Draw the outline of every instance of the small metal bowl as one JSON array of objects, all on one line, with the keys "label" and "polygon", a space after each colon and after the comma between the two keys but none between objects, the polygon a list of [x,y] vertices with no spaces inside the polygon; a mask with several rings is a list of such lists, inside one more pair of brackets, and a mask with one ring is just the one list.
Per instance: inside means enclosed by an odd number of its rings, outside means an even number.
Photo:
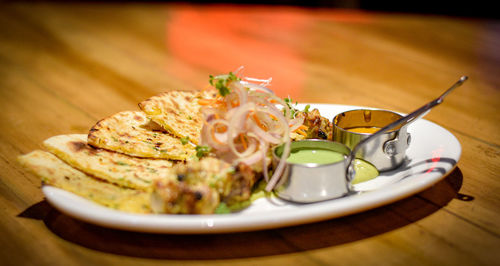
[{"label": "small metal bowl", "polygon": [[[361,141],[369,137],[378,130],[389,124],[402,118],[403,116],[393,112],[385,110],[375,110],[361,109],[348,111],[338,114],[333,120],[333,140],[344,144],[352,150]],[[407,149],[411,141],[411,137],[405,125],[396,127],[389,131],[379,136],[375,139],[361,148],[356,154],[356,158],[360,158],[371,163],[380,171],[386,171],[394,169],[398,167],[403,163]]]},{"label": "small metal bowl", "polygon": [[[306,163],[287,163],[284,171],[279,182],[274,190],[277,196],[283,199],[295,202],[306,203],[321,201],[341,197],[347,194],[351,191],[351,182],[349,175],[346,175],[346,169],[349,162],[347,158],[351,151],[347,146],[341,143],[317,139],[309,139],[291,143],[291,151],[304,148],[328,150],[340,153],[344,155],[344,160],[328,164]],[[273,149],[273,163],[274,169],[279,162],[285,146],[281,145]]]},{"label": "small metal bowl", "polygon": [[[291,149],[305,148],[324,149],[338,152],[344,155],[344,159],[333,163],[324,164],[308,163],[287,163],[274,190],[278,196],[286,200],[301,203],[308,203],[338,198],[353,193],[352,184],[355,174],[355,168],[353,162],[356,158],[360,158],[371,163],[380,171],[393,169],[399,166],[403,161],[410,142],[410,136],[406,131],[406,127],[426,114],[434,107],[440,104],[448,94],[467,80],[467,76],[463,76],[440,96],[403,117],[393,112],[381,110],[355,110],[342,113],[336,116],[333,121],[334,125],[334,142],[322,140],[305,140],[291,143]],[[284,149],[284,144],[273,149],[273,165],[275,170]],[[371,133],[360,133],[351,131],[355,127],[372,127],[379,128]]]},{"label": "small metal bowl", "polygon": [[[382,110],[367,110],[363,109],[349,111],[341,113],[334,118],[333,141],[313,139],[292,142],[290,148],[292,152],[297,149],[318,149],[334,151],[343,154],[345,159],[332,163],[323,164],[313,163],[287,163],[279,182],[274,189],[277,196],[288,201],[303,203],[309,203],[339,198],[355,192],[351,186],[356,172],[350,163],[356,158],[362,159],[370,163],[380,171],[385,171],[397,168],[403,161],[411,138],[405,126],[396,126],[392,129],[375,137],[372,133],[352,132],[353,128],[374,128],[373,133],[388,125],[403,118],[403,116],[393,112]],[[275,169],[280,160],[284,147],[280,145],[273,149],[273,166]],[[372,140],[357,147],[360,142],[373,136]]]}]

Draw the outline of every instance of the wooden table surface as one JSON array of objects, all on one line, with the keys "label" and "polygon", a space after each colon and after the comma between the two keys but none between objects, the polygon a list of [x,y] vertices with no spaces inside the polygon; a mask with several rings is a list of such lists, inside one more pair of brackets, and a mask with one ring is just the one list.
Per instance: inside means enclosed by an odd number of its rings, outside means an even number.
[{"label": "wooden table surface", "polygon": [[[305,9],[286,7],[150,4],[107,4],[91,3],[7,4],[0,5],[0,217],[0,265],[92,265],[96,264],[151,265],[170,263],[200,265],[212,264],[347,265],[492,265],[500,263],[500,184],[498,180],[500,169],[500,21],[425,15],[375,13],[329,9]],[[300,102],[359,105],[409,112],[435,97],[463,74],[471,78],[425,118],[444,127],[458,138],[463,150],[458,166],[439,183],[418,194],[383,207],[344,217],[316,223],[264,231],[215,235],[179,235],[145,234],[108,229],[79,221],[57,211],[44,200],[39,178],[26,172],[16,161],[17,156],[40,148],[43,140],[56,134],[84,133],[100,119],[123,110],[136,110],[138,102],[165,90],[176,89],[200,89],[207,85],[208,75],[228,72],[245,65],[245,75],[264,78],[273,77],[273,88],[280,97],[290,96]]]}]

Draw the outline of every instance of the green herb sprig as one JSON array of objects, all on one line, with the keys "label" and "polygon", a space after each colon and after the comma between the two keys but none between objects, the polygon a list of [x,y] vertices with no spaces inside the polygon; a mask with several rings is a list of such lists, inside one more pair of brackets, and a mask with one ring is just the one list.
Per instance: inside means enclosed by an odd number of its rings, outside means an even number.
[{"label": "green herb sprig", "polygon": [[219,92],[219,93],[223,97],[227,95],[232,91],[228,88],[228,84],[233,81],[238,81],[240,80],[236,75],[231,72],[229,72],[229,74],[215,76],[211,75],[209,75],[209,81],[210,85],[214,86]]},{"label": "green herb sprig", "polygon": [[181,144],[184,145],[188,144],[189,142],[189,136],[184,137],[180,138]]},{"label": "green herb sprig", "polygon": [[[289,97],[285,98],[284,97],[284,101],[290,110],[290,118],[292,119],[296,117],[297,111],[296,107],[298,104],[298,102],[293,103],[293,100]],[[284,111],[284,115],[286,115],[286,111],[284,108],[283,113]]]},{"label": "green herb sprig", "polygon": [[304,109],[303,111],[304,113],[308,113],[309,112],[310,106],[311,105],[307,104]]},{"label": "green herb sprig", "polygon": [[201,145],[197,145],[195,149],[196,151],[196,156],[199,158],[201,158],[207,155],[211,152],[212,148],[208,146],[204,145],[200,146]]}]

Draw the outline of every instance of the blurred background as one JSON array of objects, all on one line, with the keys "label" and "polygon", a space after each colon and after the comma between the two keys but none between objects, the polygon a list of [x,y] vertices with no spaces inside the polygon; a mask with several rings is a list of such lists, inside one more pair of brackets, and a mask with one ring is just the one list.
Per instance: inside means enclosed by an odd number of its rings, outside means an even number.
[{"label": "blurred background", "polygon": [[340,8],[357,9],[370,11],[402,12],[407,13],[438,14],[456,16],[483,17],[488,17],[493,18],[498,17],[498,9],[494,7],[495,1],[441,1],[437,0],[431,1],[424,0],[420,1],[387,1],[353,0],[339,0],[335,1],[321,0],[272,0],[268,1],[264,0],[251,1],[253,0],[237,1],[217,1],[200,0],[196,1],[186,1],[193,3],[236,3],[259,4],[282,5],[294,5],[310,7],[321,7]]},{"label": "blurred background", "polygon": [[404,13],[430,14],[443,15],[466,17],[489,18],[496,19],[500,18],[496,2],[498,1],[451,1],[447,0],[443,1],[436,0],[404,1],[386,1],[352,0],[243,0],[239,1],[231,0],[219,0],[215,1],[207,0],[175,1],[139,1],[117,0],[98,1],[96,0],[91,1],[75,0],[54,0],[50,1],[34,0],[8,1],[0,0],[0,3],[13,2],[64,2],[68,3],[75,2],[93,2],[95,3],[100,2],[104,3],[109,2],[120,3],[118,2],[129,3],[133,2],[140,3],[165,3],[188,4],[225,4],[248,5],[274,5],[297,6],[315,8],[335,8],[356,9],[366,11],[393,12]]}]

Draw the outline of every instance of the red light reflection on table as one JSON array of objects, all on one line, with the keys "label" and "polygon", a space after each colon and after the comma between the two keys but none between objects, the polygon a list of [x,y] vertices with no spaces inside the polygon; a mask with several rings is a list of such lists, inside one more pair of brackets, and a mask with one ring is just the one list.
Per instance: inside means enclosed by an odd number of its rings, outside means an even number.
[{"label": "red light reflection on table", "polygon": [[[363,14],[331,10],[326,12],[286,7],[251,7],[216,5],[214,6],[179,6],[172,9],[166,25],[166,34],[167,48],[174,59],[169,62],[167,71],[174,73],[181,78],[188,80],[192,75],[188,69],[190,67],[206,69],[207,74],[218,74],[236,70],[240,66],[245,66],[244,75],[257,78],[273,78],[270,88],[281,97],[299,98],[304,89],[305,78],[304,57],[300,52],[302,47],[314,47],[313,40],[308,36],[312,24],[320,18],[340,22],[366,22],[367,18]],[[204,87],[206,83],[197,85]]]},{"label": "red light reflection on table", "polygon": [[261,78],[273,77],[271,88],[282,97],[286,96],[297,97],[304,81],[304,72],[302,68],[302,59],[295,48],[284,43],[299,43],[304,34],[305,27],[309,19],[301,13],[284,10],[280,12],[271,12],[264,9],[245,9],[233,7],[185,7],[173,13],[167,26],[167,45],[172,54],[188,64],[197,67],[204,68],[217,74],[233,71],[241,65],[245,66],[244,75]]}]

